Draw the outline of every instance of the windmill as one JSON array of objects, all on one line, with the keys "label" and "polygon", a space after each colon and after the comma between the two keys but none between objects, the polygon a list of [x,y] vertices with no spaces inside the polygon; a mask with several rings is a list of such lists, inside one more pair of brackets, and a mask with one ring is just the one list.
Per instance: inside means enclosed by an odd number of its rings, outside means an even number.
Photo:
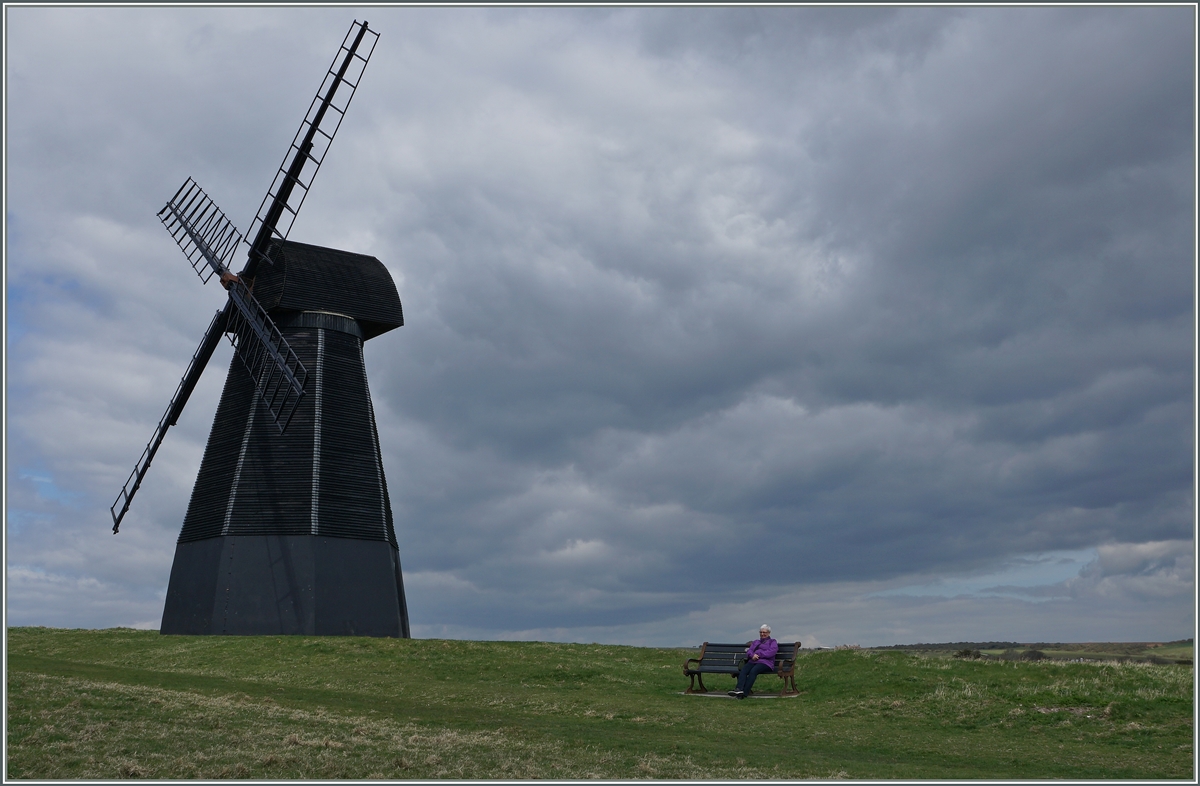
[{"label": "windmill", "polygon": [[[216,277],[227,292],[227,303],[214,316],[151,440],[111,508],[115,535],[169,427],[176,423],[222,335],[228,335],[235,351],[176,547],[161,626],[163,634],[277,634],[410,636],[397,544],[363,355],[363,342],[403,324],[401,304],[391,275],[375,257],[289,241],[289,231],[355,92],[379,36],[365,22],[352,23],[255,217],[247,241],[199,186],[189,177],[158,215],[204,283]],[[230,267],[244,244],[249,247],[243,269],[235,275]]]}]

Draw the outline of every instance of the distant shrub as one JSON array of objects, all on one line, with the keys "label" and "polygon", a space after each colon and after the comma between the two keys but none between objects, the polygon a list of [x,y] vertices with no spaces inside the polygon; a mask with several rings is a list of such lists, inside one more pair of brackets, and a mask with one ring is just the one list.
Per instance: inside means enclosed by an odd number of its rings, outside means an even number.
[{"label": "distant shrub", "polygon": [[1046,656],[1041,650],[1032,649],[1021,653],[1019,657],[1021,660],[1032,661],[1043,660]]},{"label": "distant shrub", "polygon": [[971,649],[970,648],[958,650],[954,655],[955,658],[966,659],[979,659],[983,657],[981,651],[977,649]]}]

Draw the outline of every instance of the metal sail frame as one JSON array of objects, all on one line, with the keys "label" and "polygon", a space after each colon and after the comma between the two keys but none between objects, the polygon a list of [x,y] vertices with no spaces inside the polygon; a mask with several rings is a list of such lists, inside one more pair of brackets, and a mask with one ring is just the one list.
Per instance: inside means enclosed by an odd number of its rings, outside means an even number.
[{"label": "metal sail frame", "polygon": [[110,510],[113,520],[113,534],[117,533],[121,521],[129,509],[133,497],[140,487],[142,480],[166,434],[167,429],[176,423],[189,396],[196,385],[203,370],[214,351],[225,329],[226,311],[218,310],[203,339],[192,359],[154,433]]},{"label": "metal sail frame", "polygon": [[[270,261],[265,252],[271,238],[286,240],[296,216],[304,201],[353,97],[380,35],[369,28],[366,20],[360,23],[356,20],[349,29],[287,152],[250,228],[250,249],[246,266],[240,275],[251,277],[260,261]],[[333,110],[329,125],[323,126],[329,111]],[[292,205],[294,195],[299,197]]]},{"label": "metal sail frame", "polygon": [[[243,272],[235,277],[228,267],[243,236],[190,176],[158,215],[198,275],[206,283],[216,274],[229,294],[229,302],[214,318],[151,439],[110,510],[115,535],[169,427],[175,424],[223,333],[230,333],[237,355],[247,369],[282,434],[305,392],[308,373],[277,327],[252,294],[254,272],[260,260],[271,261],[265,252],[272,239],[285,240],[355,93],[379,37],[365,22],[353,21],[296,135],[272,184],[251,226],[254,237]],[[334,112],[331,126],[324,123],[330,109]],[[301,189],[292,205],[296,185]]]},{"label": "metal sail frame", "polygon": [[[180,202],[170,201],[158,214],[204,281],[219,274],[234,307],[230,312],[225,329],[238,351],[237,355],[250,373],[281,433],[304,392],[308,372],[243,280],[231,274],[221,255],[222,250],[229,254],[236,250],[240,235],[200,188],[190,179],[175,197],[182,193],[186,199]],[[209,270],[202,272],[201,260],[207,263]],[[213,239],[223,245],[214,246]]]}]

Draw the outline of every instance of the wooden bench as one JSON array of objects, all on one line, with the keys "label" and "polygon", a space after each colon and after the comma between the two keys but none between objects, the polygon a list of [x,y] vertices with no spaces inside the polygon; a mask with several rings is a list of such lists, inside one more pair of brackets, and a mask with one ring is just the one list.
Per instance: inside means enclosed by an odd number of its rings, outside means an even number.
[{"label": "wooden bench", "polygon": [[[685,693],[705,693],[709,692],[702,680],[702,674],[728,674],[736,679],[746,658],[746,650],[752,642],[742,644],[705,642],[700,649],[699,657],[686,659],[682,673],[690,678],[690,684]],[[798,695],[794,677],[796,657],[801,648],[801,642],[779,643],[775,661],[774,674],[783,680],[783,686],[779,696]],[[699,689],[695,689],[698,681]]]}]

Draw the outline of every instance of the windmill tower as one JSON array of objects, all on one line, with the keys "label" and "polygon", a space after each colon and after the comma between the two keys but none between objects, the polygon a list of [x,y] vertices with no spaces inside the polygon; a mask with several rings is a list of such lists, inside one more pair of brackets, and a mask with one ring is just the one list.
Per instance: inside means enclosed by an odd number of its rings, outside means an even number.
[{"label": "windmill tower", "polygon": [[223,334],[236,348],[177,544],[161,626],[162,634],[273,634],[410,636],[397,543],[363,356],[363,342],[404,324],[401,305],[391,274],[375,257],[288,241],[287,236],[361,78],[379,36],[363,22],[353,22],[251,226],[252,237],[243,270],[234,275],[230,267],[244,239],[203,190],[189,178],[158,215],[204,282],[216,276],[229,295],[224,308],[216,313],[157,429],[111,509],[115,534],[169,426],[174,425]]}]

